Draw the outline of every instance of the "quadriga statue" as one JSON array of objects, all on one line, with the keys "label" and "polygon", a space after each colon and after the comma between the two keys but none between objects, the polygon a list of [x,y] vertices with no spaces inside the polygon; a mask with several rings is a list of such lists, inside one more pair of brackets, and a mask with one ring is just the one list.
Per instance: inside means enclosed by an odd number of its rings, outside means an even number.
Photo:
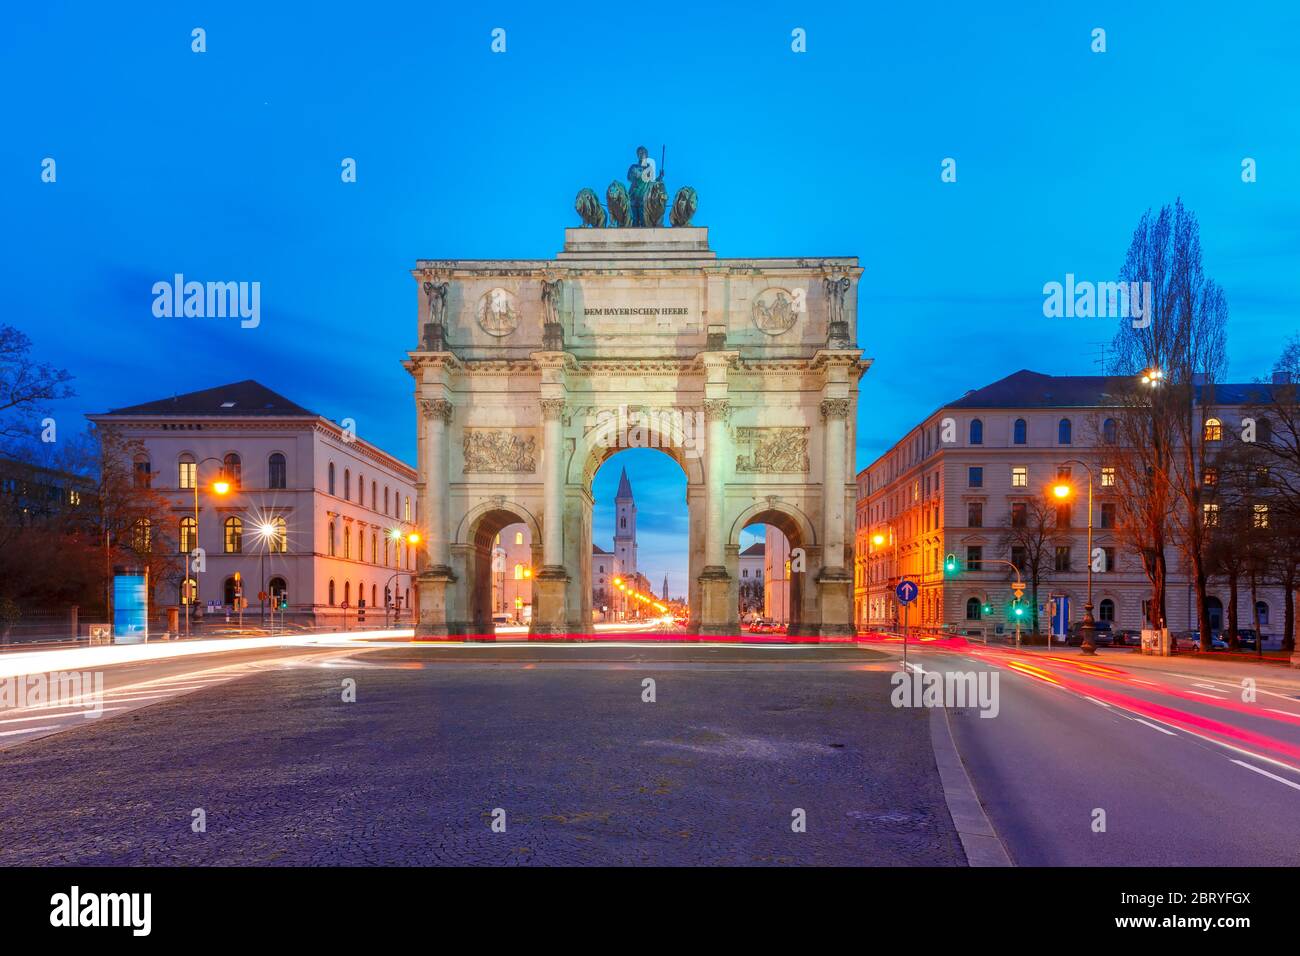
[{"label": "quadriga statue", "polygon": [[687,227],[697,208],[697,197],[696,192],[692,187],[686,186],[678,190],[671,209],[670,220],[673,227]]},{"label": "quadriga statue", "polygon": [[575,208],[581,219],[584,226],[595,228],[603,228],[606,223],[606,213],[598,198],[591,188],[583,188],[577,195],[575,202]]}]

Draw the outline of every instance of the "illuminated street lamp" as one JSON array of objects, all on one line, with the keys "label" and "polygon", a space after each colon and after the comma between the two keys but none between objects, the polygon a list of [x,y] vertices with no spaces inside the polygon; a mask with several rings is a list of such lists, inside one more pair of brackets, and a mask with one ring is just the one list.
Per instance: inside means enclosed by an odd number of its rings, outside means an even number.
[{"label": "illuminated street lamp", "polygon": [[1163,381],[1163,372],[1158,368],[1153,368],[1144,371],[1141,376],[1141,383],[1152,388],[1158,387]]},{"label": "illuminated street lamp", "polygon": [[[1093,581],[1092,577],[1093,529],[1093,476],[1091,467],[1085,462],[1078,459],[1069,459],[1062,464],[1077,464],[1085,468],[1088,474],[1088,509],[1087,532],[1087,598],[1084,607],[1084,616],[1080,626],[1081,642],[1081,652],[1085,655],[1096,655],[1095,632],[1095,620],[1093,616]],[[1059,480],[1051,491],[1057,499],[1067,499],[1074,493],[1073,485]],[[1159,369],[1149,374],[1160,377]]]},{"label": "illuminated street lamp", "polygon": [[[199,547],[199,472],[201,465],[211,460],[222,466],[221,475],[224,476],[225,462],[211,455],[195,462],[193,481],[194,500],[194,517],[193,540],[190,547],[185,553],[185,578],[184,591],[186,599],[185,612],[186,637],[190,637],[190,622],[191,608],[197,597],[197,580],[191,583],[190,562],[191,553]],[[219,477],[212,483],[211,490],[218,496],[224,496],[231,491],[231,483],[223,477]]]},{"label": "illuminated street lamp", "polygon": [[259,562],[260,566],[261,585],[259,592],[259,600],[262,625],[265,626],[266,612],[266,593],[265,558],[267,553],[279,537],[277,526],[270,521],[264,521],[256,527],[256,532],[262,544],[262,551]]}]

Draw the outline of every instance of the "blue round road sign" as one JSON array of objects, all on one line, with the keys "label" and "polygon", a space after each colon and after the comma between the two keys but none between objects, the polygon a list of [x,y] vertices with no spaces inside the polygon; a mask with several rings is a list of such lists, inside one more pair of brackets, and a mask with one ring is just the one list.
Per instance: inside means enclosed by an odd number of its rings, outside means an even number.
[{"label": "blue round road sign", "polygon": [[916,600],[919,590],[915,582],[908,579],[901,580],[896,588],[896,594],[901,604],[909,604]]}]

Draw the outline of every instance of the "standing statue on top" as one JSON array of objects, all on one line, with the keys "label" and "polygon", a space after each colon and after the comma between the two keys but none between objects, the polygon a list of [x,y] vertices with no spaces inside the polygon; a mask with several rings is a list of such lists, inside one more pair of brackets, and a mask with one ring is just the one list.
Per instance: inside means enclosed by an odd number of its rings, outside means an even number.
[{"label": "standing statue on top", "polygon": [[[661,152],[661,160],[657,167],[645,146],[636,149],[637,160],[627,169],[627,187],[615,179],[607,189],[608,216],[601,207],[596,193],[589,188],[581,189],[574,205],[584,226],[592,228],[619,227],[662,227],[664,214],[669,211],[668,193],[664,180],[664,158],[666,151]],[[697,205],[696,192],[690,187],[682,187],[672,204],[670,220],[673,227],[688,227]]]}]

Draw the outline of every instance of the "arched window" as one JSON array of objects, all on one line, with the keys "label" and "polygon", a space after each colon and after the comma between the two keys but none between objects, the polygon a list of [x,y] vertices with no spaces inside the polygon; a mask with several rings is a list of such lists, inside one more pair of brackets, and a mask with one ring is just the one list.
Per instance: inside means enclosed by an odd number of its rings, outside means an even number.
[{"label": "arched window", "polygon": [[972,597],[966,603],[966,620],[980,621],[982,613],[981,603],[978,598]]},{"label": "arched window", "polygon": [[1102,434],[1103,442],[1107,444],[1114,444],[1117,439],[1117,422],[1112,418],[1107,418],[1103,423]]},{"label": "arched window", "polygon": [[522,531],[517,531],[515,535],[515,544],[519,545],[523,544],[523,535]]},{"label": "arched window", "polygon": [[187,453],[181,455],[178,461],[178,488],[184,490],[190,490],[196,487],[197,467],[194,456]]},{"label": "arched window", "polygon": [[336,525],[334,521],[330,521],[328,525],[328,552],[331,557],[336,556],[337,550],[337,542]]},{"label": "arched window", "polygon": [[346,605],[350,604],[351,592],[351,586],[350,582],[345,581],[343,593],[343,603]]},{"label": "arched window", "polygon": [[343,557],[347,559],[351,558],[351,534],[349,526],[345,525],[343,533]]},{"label": "arched window", "polygon": [[336,602],[335,595],[335,581],[331,578],[328,583],[328,602],[330,606],[334,606]]},{"label": "arched window", "polygon": [[272,532],[267,541],[267,548],[270,553],[287,553],[287,525],[285,517],[276,515],[270,522]]},{"label": "arched window", "polygon": [[372,480],[371,499],[371,504],[370,506],[372,510],[378,510],[378,503],[379,503],[377,487],[377,482]]},{"label": "arched window", "polygon": [[268,488],[273,489],[285,489],[287,485],[287,472],[285,455],[277,452],[272,454],[268,461]]},{"label": "arched window", "polygon": [[365,501],[364,491],[365,489],[364,474],[359,474],[358,479],[358,503],[364,507]]},{"label": "arched window", "polygon": [[223,603],[228,607],[234,607],[236,598],[236,585],[233,577],[230,577],[225,580],[223,587]]},{"label": "arched window", "polygon": [[390,489],[386,486],[384,490],[383,507],[383,512],[388,515],[390,508]]},{"label": "arched window", "polygon": [[1219,419],[1211,417],[1205,420],[1204,427],[1204,442],[1218,442],[1222,440],[1222,424]]},{"label": "arched window", "polygon": [[1260,626],[1265,626],[1269,624],[1269,605],[1263,601],[1258,601],[1255,606],[1256,612]]},{"label": "arched window", "polygon": [[197,546],[196,523],[194,517],[182,517],[179,523],[179,550],[183,553],[190,552]]},{"label": "arched window", "polygon": [[390,540],[387,534],[384,538],[383,555],[383,562],[384,566],[388,566],[390,562]]},{"label": "arched window", "polygon": [[242,553],[242,520],[238,517],[232,516],[225,519],[224,524],[224,547],[225,553]]},{"label": "arched window", "polygon": [[345,500],[350,500],[350,469],[345,469],[344,474],[343,497],[344,495]]},{"label": "arched window", "polygon": [[283,596],[287,589],[287,585],[284,578],[277,576],[271,579],[268,585],[268,590],[272,597],[272,603],[273,607],[279,603],[279,599]]},{"label": "arched window", "polygon": [[197,581],[192,577],[181,582],[179,589],[179,603],[183,606],[193,603],[197,603],[198,596]]},{"label": "arched window", "polygon": [[136,488],[151,488],[151,462],[147,454],[137,453],[133,459],[133,483]]},{"label": "arched window", "polygon": [[404,518],[407,522],[411,522],[411,505],[409,496],[405,496],[404,503]]},{"label": "arched window", "polygon": [[1106,598],[1100,602],[1098,620],[1102,621],[1113,622],[1115,619],[1115,604],[1112,599]]},{"label": "arched window", "polygon": [[371,540],[371,563],[377,563],[379,558],[378,541],[378,536],[376,532],[372,531]]},{"label": "arched window", "polygon": [[523,567],[521,563],[516,563],[514,567],[514,580],[523,580]]},{"label": "arched window", "polygon": [[232,488],[237,489],[241,488],[242,472],[242,464],[240,456],[234,453],[230,453],[223,457],[223,465],[222,474],[225,479],[230,483]]},{"label": "arched window", "polygon": [[377,585],[372,583],[371,590],[371,603],[370,601],[372,607],[377,606]]},{"label": "arched window", "polygon": [[1069,418],[1062,418],[1058,425],[1058,444],[1064,445],[1068,445],[1072,443],[1072,424]]},{"label": "arched window", "polygon": [[366,556],[364,529],[358,528],[357,540],[358,550],[358,560],[364,561]]},{"label": "arched window", "polygon": [[969,444],[978,445],[983,443],[983,425],[981,419],[976,418],[971,420],[969,427]]},{"label": "arched window", "polygon": [[336,471],[334,463],[330,462],[328,466],[328,493],[331,495],[335,495],[336,491]]},{"label": "arched window", "polygon": [[1027,441],[1027,422],[1022,418],[1015,420],[1013,431],[1013,443],[1019,445],[1024,445]]},{"label": "arched window", "polygon": [[150,518],[139,518],[132,525],[132,548],[138,553],[147,553],[151,550],[152,536],[152,528]]}]

